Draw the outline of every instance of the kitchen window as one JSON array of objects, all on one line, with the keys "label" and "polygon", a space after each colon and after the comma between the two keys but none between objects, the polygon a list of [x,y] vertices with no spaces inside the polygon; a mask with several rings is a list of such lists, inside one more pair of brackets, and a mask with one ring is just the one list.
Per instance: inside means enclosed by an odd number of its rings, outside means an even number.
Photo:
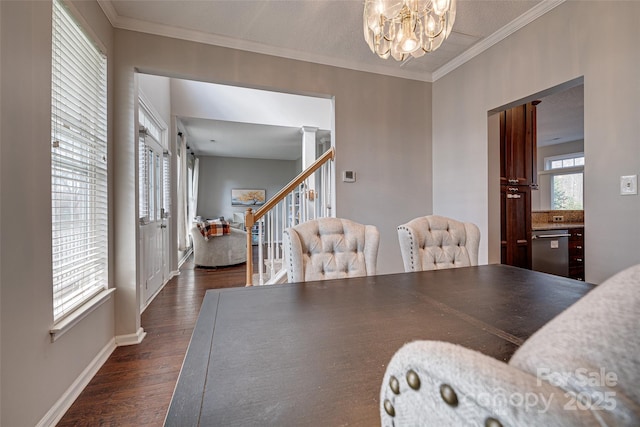
[{"label": "kitchen window", "polygon": [[551,192],[551,201],[550,205],[552,210],[583,210],[584,181],[584,153],[572,153],[558,156],[546,157],[544,160],[545,170],[550,176]]}]

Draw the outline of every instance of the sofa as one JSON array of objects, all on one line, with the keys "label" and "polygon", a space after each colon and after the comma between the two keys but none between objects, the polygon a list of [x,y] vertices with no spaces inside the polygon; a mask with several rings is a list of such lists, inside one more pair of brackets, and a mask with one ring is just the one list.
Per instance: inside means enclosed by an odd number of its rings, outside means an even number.
[{"label": "sofa", "polygon": [[194,263],[197,267],[218,267],[238,264],[246,262],[247,244],[247,232],[236,228],[230,228],[230,234],[209,237],[208,239],[205,238],[195,222],[190,231],[193,243]]},{"label": "sofa", "polygon": [[382,426],[463,425],[494,426],[640,426],[640,302],[640,264],[619,273],[598,286],[531,336],[515,353],[508,364],[455,344],[436,341],[417,341],[404,345],[392,358],[387,367],[380,393],[380,413]]}]

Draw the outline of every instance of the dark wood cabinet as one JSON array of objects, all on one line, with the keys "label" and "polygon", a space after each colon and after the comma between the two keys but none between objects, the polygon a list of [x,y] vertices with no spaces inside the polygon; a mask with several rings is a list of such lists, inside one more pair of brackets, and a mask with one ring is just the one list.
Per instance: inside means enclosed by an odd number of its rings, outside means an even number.
[{"label": "dark wood cabinet", "polygon": [[530,269],[532,264],[531,237],[531,189],[527,186],[501,186],[501,263],[513,266]]},{"label": "dark wood cabinet", "polygon": [[525,185],[535,188],[537,184],[537,129],[536,106],[540,101],[535,101],[501,112],[500,123],[501,159],[500,174],[501,185]]},{"label": "dark wood cabinet", "polygon": [[531,269],[532,261],[531,238],[531,189],[537,189],[536,140],[537,136],[536,106],[540,101],[534,101],[502,112],[500,118],[500,157],[501,211],[501,263],[509,265]]},{"label": "dark wood cabinet", "polygon": [[569,240],[569,277],[575,279],[584,281],[584,227],[574,228],[569,230],[570,235]]}]

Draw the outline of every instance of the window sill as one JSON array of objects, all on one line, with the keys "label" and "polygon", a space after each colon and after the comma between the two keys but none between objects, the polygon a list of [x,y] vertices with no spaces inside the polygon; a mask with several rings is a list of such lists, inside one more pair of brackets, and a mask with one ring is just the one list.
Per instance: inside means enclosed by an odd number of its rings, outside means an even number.
[{"label": "window sill", "polygon": [[52,343],[54,342],[87,316],[111,298],[111,295],[115,292],[115,288],[111,288],[103,291],[98,294],[68,316],[56,323],[49,331]]}]

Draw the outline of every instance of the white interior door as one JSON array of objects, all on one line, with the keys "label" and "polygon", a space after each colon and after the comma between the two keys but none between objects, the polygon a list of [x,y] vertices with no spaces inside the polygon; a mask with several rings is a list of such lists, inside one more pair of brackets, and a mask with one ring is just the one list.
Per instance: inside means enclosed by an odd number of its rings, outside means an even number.
[{"label": "white interior door", "polygon": [[141,296],[141,307],[145,308],[170,277],[170,254],[168,221],[170,196],[170,175],[169,171],[170,155],[166,147],[166,126],[157,121],[141,98],[139,112],[139,157],[138,161],[139,169],[139,250],[140,255],[139,276]]},{"label": "white interior door", "polygon": [[168,239],[167,227],[163,212],[163,205],[162,201],[163,195],[163,170],[162,163],[163,155],[162,148],[152,138],[146,137],[146,155],[148,163],[149,178],[147,183],[149,200],[149,214],[148,221],[141,225],[142,246],[144,250],[143,258],[145,266],[145,272],[143,294],[143,301],[148,301],[164,283],[165,243]]},{"label": "white interior door", "polygon": [[163,241],[162,245],[163,249],[163,282],[166,282],[171,276],[171,256],[169,228],[169,218],[171,210],[171,176],[170,169],[171,159],[170,154],[166,149],[163,153],[162,163],[162,189],[163,195],[161,215],[164,227],[162,234]]}]

